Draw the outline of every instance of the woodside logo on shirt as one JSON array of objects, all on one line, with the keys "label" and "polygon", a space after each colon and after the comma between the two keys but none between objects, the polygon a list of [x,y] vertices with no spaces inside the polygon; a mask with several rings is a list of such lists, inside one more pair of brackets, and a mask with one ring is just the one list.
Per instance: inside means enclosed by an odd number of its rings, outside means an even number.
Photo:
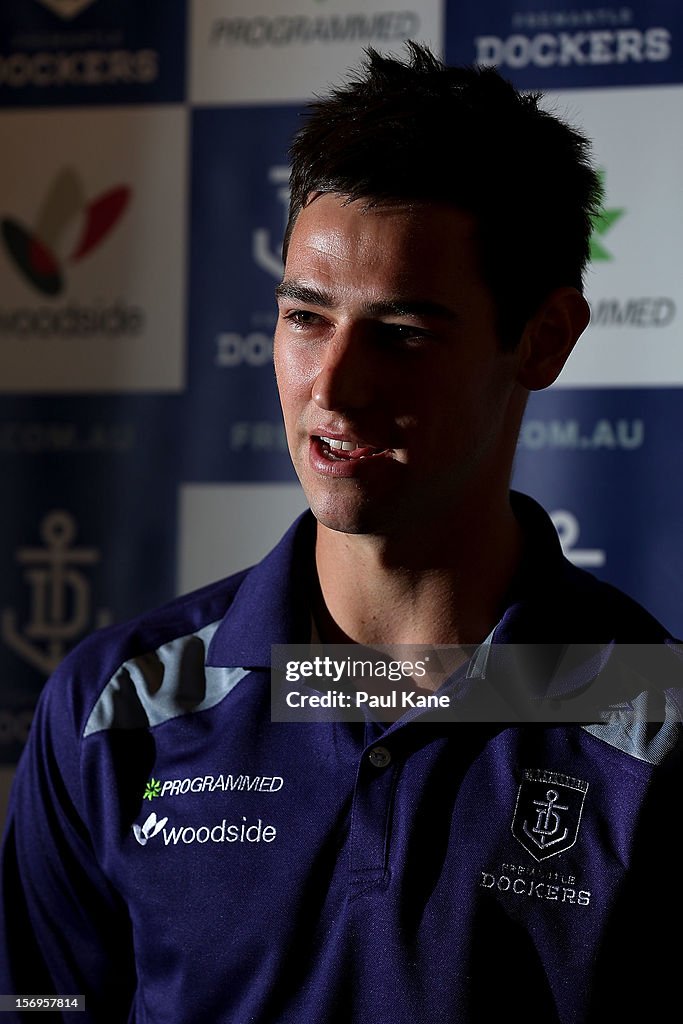
[{"label": "woodside logo on shirt", "polygon": [[182,825],[165,827],[168,822],[167,816],[157,820],[156,812],[152,812],[141,825],[134,823],[132,827],[133,834],[139,845],[143,846],[160,833],[165,846],[176,845],[238,843],[242,844],[271,843],[276,839],[277,831],[275,826],[263,822],[261,818],[251,822],[243,814],[239,821],[230,823],[225,818],[210,825]]}]

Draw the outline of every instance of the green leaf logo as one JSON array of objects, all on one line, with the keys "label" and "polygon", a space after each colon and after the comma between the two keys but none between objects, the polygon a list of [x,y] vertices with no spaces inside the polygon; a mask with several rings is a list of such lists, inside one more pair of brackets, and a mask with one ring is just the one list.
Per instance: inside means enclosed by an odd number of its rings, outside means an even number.
[{"label": "green leaf logo", "polygon": [[[603,205],[596,215],[592,218],[593,232],[590,241],[590,260],[595,261],[613,260],[613,256],[602,243],[603,237],[611,228],[627,211],[623,208],[607,208]],[[601,169],[598,173],[604,194],[605,171]]]},{"label": "green leaf logo", "polygon": [[160,796],[161,790],[161,782],[151,777],[147,784],[143,795],[143,799],[147,799],[151,801],[152,799]]}]

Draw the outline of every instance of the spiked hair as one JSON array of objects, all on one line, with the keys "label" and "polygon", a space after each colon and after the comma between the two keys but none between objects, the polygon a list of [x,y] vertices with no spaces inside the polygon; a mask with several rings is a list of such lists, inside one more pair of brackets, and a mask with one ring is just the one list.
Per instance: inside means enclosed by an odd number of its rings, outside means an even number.
[{"label": "spiked hair", "polygon": [[600,180],[589,162],[589,142],[582,134],[539,106],[540,94],[521,94],[492,67],[447,67],[424,46],[409,41],[406,61],[367,48],[365,61],[346,83],[311,102],[291,146],[290,207],[283,249],[285,259],[293,225],[311,193],[332,192],[372,206],[386,201],[445,202],[472,214],[476,221],[480,268],[496,302],[501,345],[514,349],[526,321],[554,288],[566,285],[582,290],[593,219],[601,202]]}]

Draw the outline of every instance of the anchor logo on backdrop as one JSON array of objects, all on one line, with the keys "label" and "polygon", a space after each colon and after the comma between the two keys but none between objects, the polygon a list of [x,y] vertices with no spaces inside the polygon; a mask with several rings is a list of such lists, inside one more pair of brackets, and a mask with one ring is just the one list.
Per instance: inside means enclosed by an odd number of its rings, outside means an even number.
[{"label": "anchor logo on backdrop", "polygon": [[24,578],[30,589],[29,620],[20,627],[15,609],[4,609],[0,623],[0,634],[5,644],[33,667],[47,675],[54,670],[70,648],[93,625],[99,627],[111,622],[111,614],[102,608],[92,617],[90,584],[84,572],[77,567],[91,566],[100,560],[97,549],[72,547],[77,531],[75,518],[63,510],[53,510],[44,517],[39,530],[45,547],[19,548],[16,561],[25,566]]},{"label": "anchor logo on backdrop", "polygon": [[96,0],[37,0],[41,5],[47,8],[60,17],[65,20],[69,20],[73,18],[83,10],[93,4]]},{"label": "anchor logo on backdrop", "polygon": [[540,861],[565,852],[573,846],[577,840],[588,782],[548,770],[525,770],[519,790],[511,827],[514,836],[535,860]]},{"label": "anchor logo on backdrop", "polygon": [[[30,229],[13,218],[5,217],[0,222],[0,229],[6,248],[16,267],[37,290],[46,295],[53,296],[63,292],[65,282],[63,270],[64,263],[77,263],[97,247],[116,225],[129,203],[132,190],[126,186],[116,186],[88,201],[81,180],[73,169],[64,169],[58,174],[49,187],[34,227]],[[69,237],[73,229],[77,229],[75,240]]]},{"label": "anchor logo on backdrop", "polygon": [[269,228],[255,228],[252,234],[252,256],[257,266],[264,270],[279,281],[282,275],[281,246],[288,215],[290,193],[289,184],[289,170],[287,166],[276,165],[269,168],[268,175],[269,182],[277,188],[277,198],[284,208],[283,229],[276,239],[272,238]]}]

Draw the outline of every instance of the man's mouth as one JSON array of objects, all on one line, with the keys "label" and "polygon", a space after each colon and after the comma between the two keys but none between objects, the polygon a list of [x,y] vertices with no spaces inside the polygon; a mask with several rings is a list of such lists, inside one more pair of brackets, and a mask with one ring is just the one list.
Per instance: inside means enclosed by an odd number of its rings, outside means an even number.
[{"label": "man's mouth", "polygon": [[325,457],[334,461],[358,460],[382,456],[391,457],[392,449],[368,446],[353,440],[347,440],[318,436],[316,439],[319,443]]}]

